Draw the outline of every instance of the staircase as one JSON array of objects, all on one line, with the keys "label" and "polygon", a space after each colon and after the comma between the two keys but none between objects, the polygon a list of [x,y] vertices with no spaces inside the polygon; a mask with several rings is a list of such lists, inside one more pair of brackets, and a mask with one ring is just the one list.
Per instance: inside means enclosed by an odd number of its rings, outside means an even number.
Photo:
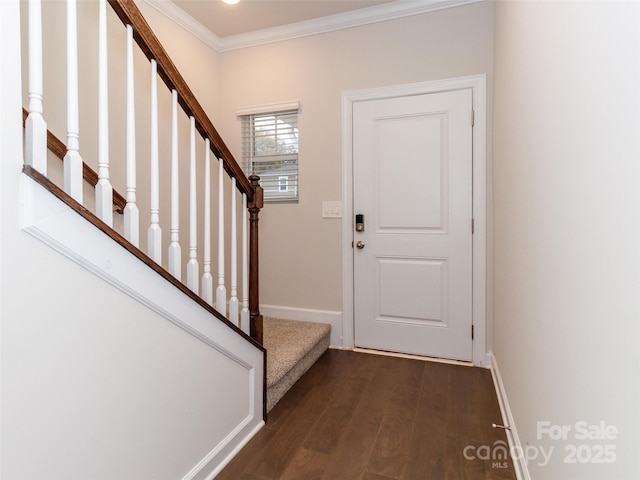
[{"label": "staircase", "polygon": [[[21,221],[16,238],[27,232],[107,282],[100,288],[120,290],[151,312],[157,322],[168,320],[172,325],[161,327],[186,345],[195,341],[204,361],[200,368],[180,360],[184,355],[157,352],[159,359],[149,365],[140,354],[140,365],[113,364],[107,375],[117,379],[125,372],[153,368],[149,375],[166,388],[165,370],[187,380],[196,375],[209,396],[198,404],[199,390],[185,392],[170,401],[159,400],[152,389],[147,390],[141,381],[135,397],[145,402],[149,424],[162,423],[170,411],[184,414],[183,426],[201,417],[201,430],[213,432],[183,443],[185,435],[149,437],[152,431],[127,430],[122,449],[146,445],[148,451],[111,462],[105,471],[83,472],[83,478],[118,477],[117,467],[137,471],[140,478],[160,478],[153,467],[174,478],[195,479],[210,478],[264,425],[266,414],[329,347],[330,325],[262,317],[259,307],[258,216],[264,202],[258,176],[247,178],[132,0],[100,0],[97,28],[85,25],[82,31],[98,33],[98,111],[84,117],[97,118],[98,126],[82,125],[82,132],[96,130],[97,154],[80,149],[79,109],[78,78],[78,54],[89,42],[76,38],[76,20],[91,23],[86,14],[97,2],[80,2],[81,8],[76,12],[76,0],[66,2],[67,23],[72,31],[55,33],[56,37],[67,39],[66,50],[54,64],[67,65],[67,111],[43,112],[43,79],[52,73],[43,71],[42,24],[48,17],[40,10],[55,8],[59,2],[28,1],[28,67],[23,67],[23,76],[29,74],[28,109],[24,110],[25,160],[20,177]],[[126,64],[126,90],[122,92],[118,110],[126,113],[121,131],[109,136],[110,108],[106,101],[111,72],[107,65],[107,11],[122,21],[119,43],[127,50],[118,61]],[[149,100],[151,113],[142,129],[134,98],[142,89]],[[104,408],[91,409],[90,401],[85,405],[96,424],[118,424],[123,419],[105,417]],[[158,104],[158,79],[170,90],[171,105]],[[171,110],[172,117],[160,121],[171,125],[170,135],[158,130],[158,112]],[[63,455],[78,448],[61,442],[58,454],[61,466],[74,463]],[[132,53],[137,46],[147,60],[145,75],[132,75],[142,68]],[[187,201],[180,202],[178,176],[189,179]],[[161,468],[154,457],[166,458],[171,450],[183,456]],[[70,307],[51,306],[72,317],[83,314]],[[188,120],[189,128],[178,133],[178,113]],[[61,479],[74,477],[62,466],[60,472],[47,472]],[[171,208],[162,211],[160,189],[170,186],[163,194]],[[218,232],[212,236],[212,210],[218,214]],[[74,359],[91,370],[92,351],[87,358]],[[19,17],[2,23],[5,33],[12,22],[19,31]],[[100,292],[88,288],[82,294],[102,299]],[[36,467],[24,476],[42,477]],[[108,52],[110,60],[120,54],[116,47]],[[151,135],[142,139],[135,126]],[[55,126],[60,138],[49,132],[49,125]],[[158,180],[169,169],[171,179]],[[121,441],[114,437],[103,440],[115,444]],[[212,377],[217,391],[205,382]],[[189,227],[180,231],[180,218]],[[129,358],[138,361],[134,347]],[[113,337],[127,338],[128,330]],[[60,134],[66,122],[66,140]],[[7,41],[0,48],[14,48]],[[101,366],[110,364],[100,357]]]},{"label": "staircase", "polygon": [[318,359],[329,348],[331,325],[264,317],[264,345],[267,350],[267,412],[271,410],[293,385]]}]

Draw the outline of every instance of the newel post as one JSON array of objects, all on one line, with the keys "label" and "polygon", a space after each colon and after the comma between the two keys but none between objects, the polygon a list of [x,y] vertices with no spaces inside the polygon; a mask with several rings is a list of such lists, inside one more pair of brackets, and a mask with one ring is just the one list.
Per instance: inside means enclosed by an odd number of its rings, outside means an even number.
[{"label": "newel post", "polygon": [[263,190],[259,183],[260,177],[252,174],[249,178],[254,191],[253,199],[249,204],[248,208],[249,212],[249,300],[250,322],[250,334],[258,343],[263,344],[263,318],[260,313],[259,302],[259,230],[258,226],[259,218],[259,213],[263,205]]}]

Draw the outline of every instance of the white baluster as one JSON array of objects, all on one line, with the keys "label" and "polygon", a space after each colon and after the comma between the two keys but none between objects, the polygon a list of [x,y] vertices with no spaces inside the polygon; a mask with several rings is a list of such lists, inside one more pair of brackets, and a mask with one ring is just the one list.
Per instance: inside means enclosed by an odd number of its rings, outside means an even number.
[{"label": "white baluster", "polygon": [[204,179],[205,183],[204,202],[204,244],[203,263],[202,292],[201,296],[207,303],[213,306],[213,277],[211,273],[211,172],[210,149],[210,142],[208,138],[205,141],[205,174]]},{"label": "white baluster", "polygon": [[197,207],[196,184],[196,164],[195,127],[195,119],[192,115],[190,118],[190,208],[190,224],[189,247],[189,260],[187,264],[187,287],[197,294],[199,294],[199,266],[197,258]]},{"label": "white baluster", "polygon": [[230,278],[230,282],[229,319],[233,324],[238,324],[239,316],[239,305],[237,287],[237,236],[236,225],[237,219],[236,192],[236,178],[234,177],[230,180],[232,181],[231,190],[231,219],[230,232],[231,236],[230,255]]},{"label": "white baluster", "polygon": [[136,201],[136,152],[135,129],[135,107],[134,84],[133,55],[133,29],[131,25],[127,25],[127,73],[126,84],[127,96],[126,129],[126,197],[127,202],[124,212],[124,232],[125,238],[135,246],[139,248],[139,211]]},{"label": "white baluster", "polygon": [[249,282],[248,259],[248,233],[247,228],[248,218],[247,220],[248,213],[247,196],[243,192],[242,197],[242,250],[241,254],[242,260],[242,308],[240,314],[241,329],[248,334],[250,333],[250,322],[249,299]]},{"label": "white baluster", "polygon": [[67,0],[67,127],[67,151],[64,158],[64,191],[79,203],[83,203],[83,162],[79,152],[78,73],[77,28],[76,0]]},{"label": "white baluster", "polygon": [[47,126],[43,116],[43,87],[42,32],[41,0],[29,0],[29,41],[28,45],[29,51],[29,113],[25,125],[25,143],[26,155],[25,162],[44,175],[47,173]]},{"label": "white baluster", "polygon": [[224,238],[224,176],[223,161],[220,157],[219,162],[219,186],[218,190],[219,198],[218,231],[218,286],[216,290],[216,308],[218,312],[225,316],[227,311],[226,306],[225,268],[224,255],[225,255]]},{"label": "white baluster", "polygon": [[181,247],[179,243],[179,169],[178,146],[178,98],[176,90],[172,90],[172,125],[171,158],[171,236],[168,257],[168,270],[176,279],[181,280],[182,265],[181,254]]},{"label": "white baluster", "polygon": [[99,4],[98,55],[98,182],[95,187],[96,209],[96,215],[109,226],[113,226],[113,189],[109,179],[109,141],[108,118],[108,77],[107,44],[106,5],[106,0],[100,0]]},{"label": "white baluster", "polygon": [[151,152],[150,173],[150,225],[148,231],[148,256],[156,262],[161,265],[162,257],[162,235],[161,228],[159,224],[159,168],[158,135],[158,109],[157,86],[157,64],[155,60],[151,60],[151,143],[150,148]]}]

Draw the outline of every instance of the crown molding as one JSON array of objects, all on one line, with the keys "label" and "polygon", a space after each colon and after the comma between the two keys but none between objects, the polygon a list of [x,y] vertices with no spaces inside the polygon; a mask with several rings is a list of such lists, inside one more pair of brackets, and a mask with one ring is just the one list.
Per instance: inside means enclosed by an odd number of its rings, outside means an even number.
[{"label": "crown molding", "polygon": [[220,52],[266,44],[366,25],[399,18],[480,2],[485,0],[404,0],[356,10],[315,19],[226,37],[218,37],[203,25],[169,0],[143,0],[148,4],[171,19],[176,23],[211,47]]},{"label": "crown molding", "polygon": [[184,29],[203,42],[217,51],[221,51],[225,48],[223,40],[198,21],[181,9],[176,4],[169,0],[144,0],[144,2],[166,16]]},{"label": "crown molding", "polygon": [[319,18],[307,21],[222,38],[222,51],[249,47],[325,33],[338,30],[351,28],[433,11],[478,2],[484,0],[409,0],[385,4]]}]

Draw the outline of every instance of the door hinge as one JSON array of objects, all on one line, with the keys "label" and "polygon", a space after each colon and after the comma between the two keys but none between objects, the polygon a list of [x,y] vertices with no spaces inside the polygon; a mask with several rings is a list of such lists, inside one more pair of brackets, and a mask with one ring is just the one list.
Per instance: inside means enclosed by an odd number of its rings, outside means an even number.
[{"label": "door hinge", "polygon": [[475,112],[473,109],[471,112],[471,126],[474,126],[475,124]]},{"label": "door hinge", "polygon": [[472,325],[471,328],[471,338],[473,341],[474,337],[474,325]]},{"label": "door hinge", "polygon": [[471,224],[471,232],[473,236],[475,228],[474,222],[474,220],[472,217]]}]

